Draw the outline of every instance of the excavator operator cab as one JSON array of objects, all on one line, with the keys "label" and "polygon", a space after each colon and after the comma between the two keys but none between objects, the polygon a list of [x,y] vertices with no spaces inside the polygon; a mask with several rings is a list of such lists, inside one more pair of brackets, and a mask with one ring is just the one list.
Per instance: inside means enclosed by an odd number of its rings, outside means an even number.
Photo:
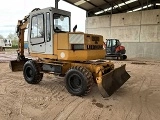
[{"label": "excavator operator cab", "polygon": [[29,49],[31,53],[40,53],[49,54],[53,54],[53,34],[55,33],[66,32],[70,32],[70,19],[71,13],[63,10],[58,9],[51,7],[48,8],[42,9],[43,10],[39,9],[32,10],[32,12],[28,15],[30,16],[29,23],[28,37],[29,47],[31,49]]},{"label": "excavator operator cab", "polygon": [[124,46],[121,46],[121,42],[117,39],[106,39],[106,57],[117,57],[118,60],[120,58],[122,60],[127,59],[127,56],[125,55],[126,51]]},{"label": "excavator operator cab", "polygon": [[109,54],[114,54],[116,49],[116,47],[121,45],[120,41],[117,39],[107,39],[106,42],[106,52]]}]

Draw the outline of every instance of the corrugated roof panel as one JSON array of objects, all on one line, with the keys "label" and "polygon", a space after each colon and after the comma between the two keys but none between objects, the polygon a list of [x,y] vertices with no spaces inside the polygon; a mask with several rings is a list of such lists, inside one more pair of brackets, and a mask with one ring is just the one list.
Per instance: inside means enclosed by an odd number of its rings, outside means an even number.
[{"label": "corrugated roof panel", "polygon": [[88,11],[89,15],[93,16],[97,14],[94,13],[101,13],[96,15],[105,14],[110,14],[111,10],[111,6],[113,6],[113,9],[112,14],[117,13],[121,13],[134,10],[134,9],[144,6],[146,6],[148,2],[148,6],[150,4],[152,4],[152,8],[151,6],[150,9],[155,9],[160,8],[160,6],[155,4],[155,3],[159,3],[156,1],[160,1],[158,0],[153,0],[155,1],[151,0],[62,0],[65,1],[76,6],[81,8],[87,11]]},{"label": "corrugated roof panel", "polygon": [[98,6],[102,5],[106,3],[104,0],[92,0],[88,1]]},{"label": "corrugated roof panel", "polygon": [[86,2],[85,3],[81,5],[81,7],[87,10],[87,11],[91,9],[94,9],[95,7],[95,6]]}]

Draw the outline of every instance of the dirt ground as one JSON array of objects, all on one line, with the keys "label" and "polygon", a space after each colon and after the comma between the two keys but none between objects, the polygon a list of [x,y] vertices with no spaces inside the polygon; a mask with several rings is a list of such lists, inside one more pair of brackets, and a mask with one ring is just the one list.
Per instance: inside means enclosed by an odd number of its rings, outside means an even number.
[{"label": "dirt ground", "polygon": [[26,83],[23,77],[22,72],[10,72],[8,61],[11,59],[15,59],[16,55],[15,52],[1,52],[0,55],[0,116],[0,120],[160,120],[160,61],[129,60],[125,61],[113,61],[116,67],[126,63],[126,69],[131,76],[131,78],[117,91],[110,97],[104,99],[100,94],[96,85],[93,86],[91,93],[86,96],[82,97],[72,96],[68,93],[64,86],[63,78],[58,77],[53,75],[49,75],[45,74],[43,80],[37,85],[31,85]]}]

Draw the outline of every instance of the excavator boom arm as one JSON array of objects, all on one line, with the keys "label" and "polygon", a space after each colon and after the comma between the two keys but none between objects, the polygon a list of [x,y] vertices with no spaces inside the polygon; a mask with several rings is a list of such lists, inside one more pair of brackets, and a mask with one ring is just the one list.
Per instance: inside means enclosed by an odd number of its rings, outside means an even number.
[{"label": "excavator boom arm", "polygon": [[18,20],[17,28],[16,32],[18,37],[18,46],[17,55],[17,59],[15,60],[10,61],[9,66],[12,71],[17,71],[22,70],[24,63],[29,59],[25,58],[24,53],[24,33],[26,28],[27,30],[28,21],[28,17],[26,17],[22,20]]},{"label": "excavator boom arm", "polygon": [[28,21],[28,17],[30,16],[26,17],[22,20],[18,20],[17,29],[16,34],[17,32],[18,40],[18,47],[17,54],[18,54],[17,58],[18,60],[22,60],[25,59],[24,52],[24,33],[26,28],[27,30]]}]

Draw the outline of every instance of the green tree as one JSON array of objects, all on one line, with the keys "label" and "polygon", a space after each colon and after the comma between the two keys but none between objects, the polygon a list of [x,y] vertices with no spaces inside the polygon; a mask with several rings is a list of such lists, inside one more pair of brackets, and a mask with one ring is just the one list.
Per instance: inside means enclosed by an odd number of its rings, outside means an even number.
[{"label": "green tree", "polygon": [[12,42],[12,46],[13,48],[17,48],[18,46],[18,37],[16,33],[12,34],[11,32],[7,37],[8,40],[9,38]]},{"label": "green tree", "polygon": [[18,37],[16,33],[12,34],[11,32],[7,37],[7,39],[14,40],[18,41]]}]

